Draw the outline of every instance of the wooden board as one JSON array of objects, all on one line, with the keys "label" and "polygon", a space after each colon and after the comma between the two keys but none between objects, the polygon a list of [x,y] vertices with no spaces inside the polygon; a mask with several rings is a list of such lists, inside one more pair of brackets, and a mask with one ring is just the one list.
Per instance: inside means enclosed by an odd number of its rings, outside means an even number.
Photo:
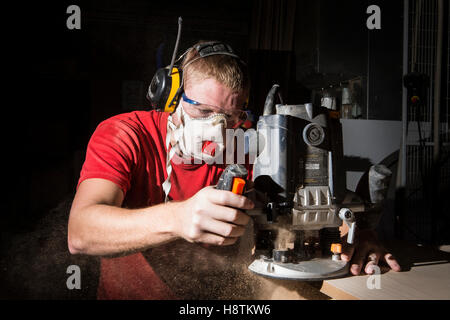
[{"label": "wooden board", "polygon": [[324,281],[320,291],[334,299],[405,300],[450,300],[450,254],[431,247],[426,247],[397,242],[386,245],[396,257],[402,267],[403,271],[399,272],[387,271],[387,269],[382,268],[378,283],[377,282],[376,276],[364,275]]}]

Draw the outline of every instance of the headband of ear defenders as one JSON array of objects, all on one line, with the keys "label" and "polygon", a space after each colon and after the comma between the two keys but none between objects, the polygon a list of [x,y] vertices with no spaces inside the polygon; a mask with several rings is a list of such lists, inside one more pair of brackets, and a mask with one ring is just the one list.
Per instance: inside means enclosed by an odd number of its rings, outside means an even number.
[{"label": "headband of ear defenders", "polygon": [[202,58],[212,55],[218,55],[216,54],[225,55],[229,55],[231,56],[239,59],[239,58],[234,52],[230,46],[224,43],[218,42],[205,42],[194,46],[195,49],[199,54]]}]

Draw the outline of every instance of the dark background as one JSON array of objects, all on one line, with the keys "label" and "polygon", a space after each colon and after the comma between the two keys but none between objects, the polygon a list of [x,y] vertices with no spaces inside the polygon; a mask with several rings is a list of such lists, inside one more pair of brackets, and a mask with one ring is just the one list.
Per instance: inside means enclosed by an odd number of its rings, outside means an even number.
[{"label": "dark background", "polygon": [[[311,101],[312,90],[357,77],[362,78],[362,110],[364,119],[401,120],[402,34],[402,1],[379,0],[375,1],[311,1],[175,1],[113,0],[44,2],[43,1],[7,6],[4,10],[4,69],[6,101],[2,104],[3,122],[4,200],[0,217],[1,235],[1,297],[14,298],[95,298],[96,267],[94,258],[71,257],[66,250],[66,228],[68,213],[84,158],[84,153],[90,136],[101,121],[118,113],[150,108],[144,94],[157,67],[169,64],[177,32],[177,16],[183,16],[183,30],[180,46],[180,53],[200,39],[216,39],[229,43],[250,66],[252,81],[250,107],[256,115],[261,113],[265,96],[274,82],[281,83],[286,103],[302,103]],[[66,269],[69,264],[88,265],[91,276],[81,291],[71,292],[65,288]],[[382,12],[382,30],[367,30],[366,25],[366,7],[372,4],[380,5]],[[81,30],[66,29],[67,7],[75,3],[81,7]],[[58,283],[57,287],[51,286],[48,282]],[[269,34],[275,27],[277,34]]]}]

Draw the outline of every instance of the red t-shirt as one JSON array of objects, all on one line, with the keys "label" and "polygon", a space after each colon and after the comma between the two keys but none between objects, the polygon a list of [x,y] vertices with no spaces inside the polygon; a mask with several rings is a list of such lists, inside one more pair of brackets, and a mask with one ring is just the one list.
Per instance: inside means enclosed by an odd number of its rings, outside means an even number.
[{"label": "red t-shirt", "polygon": [[[140,208],[154,205],[164,202],[164,193],[162,185],[167,177],[166,166],[166,150],[165,145],[168,113],[153,111],[137,111],[115,116],[102,122],[96,129],[89,142],[86,155],[86,159],[81,171],[78,185],[84,180],[91,178],[101,178],[109,180],[117,184],[124,193],[123,207],[131,208]],[[172,299],[177,298],[157,275],[141,253],[136,253],[122,257],[101,259],[100,275],[97,299]],[[226,165],[190,164],[176,164],[172,161],[171,188],[169,196],[172,200],[181,200],[188,199],[204,187],[216,184]]]}]

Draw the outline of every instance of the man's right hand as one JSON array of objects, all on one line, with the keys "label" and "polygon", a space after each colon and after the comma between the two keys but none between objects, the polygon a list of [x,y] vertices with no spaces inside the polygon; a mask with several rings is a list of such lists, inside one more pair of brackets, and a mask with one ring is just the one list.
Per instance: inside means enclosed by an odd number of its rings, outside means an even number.
[{"label": "man's right hand", "polygon": [[235,194],[229,191],[218,190],[211,186],[202,189],[189,199],[178,203],[178,207],[174,212],[174,231],[176,234],[190,242],[196,242],[223,246],[234,244],[239,237],[243,235],[245,231],[245,227],[251,218],[241,210],[252,209],[254,206],[253,202],[245,196]]}]

